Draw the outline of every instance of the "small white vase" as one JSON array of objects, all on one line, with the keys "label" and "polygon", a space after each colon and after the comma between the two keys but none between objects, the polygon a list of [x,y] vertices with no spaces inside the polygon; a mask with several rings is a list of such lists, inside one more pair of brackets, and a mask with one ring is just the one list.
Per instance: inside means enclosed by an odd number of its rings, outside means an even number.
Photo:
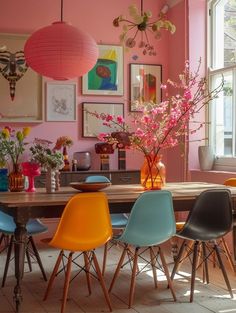
[{"label": "small white vase", "polygon": [[199,163],[201,171],[208,171],[212,170],[215,159],[215,157],[213,153],[212,147],[210,146],[200,146],[199,145],[198,150]]},{"label": "small white vase", "polygon": [[47,194],[48,193],[54,193],[56,190],[56,185],[55,174],[55,170],[54,170],[50,168],[48,168],[46,174],[46,178],[45,185]]}]

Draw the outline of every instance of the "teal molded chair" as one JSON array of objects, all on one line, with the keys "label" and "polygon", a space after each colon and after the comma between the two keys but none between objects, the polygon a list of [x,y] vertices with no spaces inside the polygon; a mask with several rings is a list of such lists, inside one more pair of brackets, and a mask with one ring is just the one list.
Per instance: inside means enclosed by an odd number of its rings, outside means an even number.
[{"label": "teal molded chair", "polygon": [[[124,263],[126,254],[133,264],[132,269],[132,273],[129,296],[129,308],[133,305],[135,281],[137,275],[142,271],[138,266],[138,258],[140,257],[143,263],[145,258],[145,254],[149,249],[150,260],[146,262],[152,266],[153,275],[155,288],[157,288],[157,277],[156,270],[157,268],[165,273],[172,295],[176,302],[176,299],[166,262],[162,251],[159,245],[172,237],[176,233],[175,218],[173,208],[172,196],[169,191],[160,190],[156,191],[148,191],[143,193],[136,201],[131,211],[126,227],[121,235],[116,240],[124,244],[124,248],[111,283],[109,290],[110,293],[120,270],[127,262]],[[132,247],[134,248],[134,252],[130,253]],[[160,255],[160,261],[157,259]]]},{"label": "teal molded chair", "polygon": [[[118,214],[111,214],[111,220],[112,228],[115,229],[120,229],[122,230],[126,226],[128,218],[127,216],[128,215],[116,213]],[[110,181],[106,176],[98,175],[91,175],[93,176],[88,176],[85,180],[85,182],[89,183],[98,182],[110,182]],[[104,275],[106,266],[107,255],[108,247],[108,243],[106,243],[104,247],[103,265],[102,268],[102,275]],[[109,249],[113,246],[111,245]]]},{"label": "teal molded chair", "polygon": [[[11,258],[12,250],[14,242],[14,233],[16,226],[13,217],[1,211],[0,212],[0,233],[2,233],[0,240],[0,247],[3,241],[5,243],[4,247],[0,252],[0,254],[3,250],[7,250],[7,256],[4,271],[2,282],[2,287],[4,287],[6,279]],[[32,271],[32,267],[30,257],[34,257],[38,264],[42,273],[44,280],[47,281],[47,279],[40,257],[32,236],[35,235],[46,232],[48,229],[40,220],[36,219],[30,219],[26,225],[27,233],[28,238],[26,248],[26,255],[30,271]]]}]

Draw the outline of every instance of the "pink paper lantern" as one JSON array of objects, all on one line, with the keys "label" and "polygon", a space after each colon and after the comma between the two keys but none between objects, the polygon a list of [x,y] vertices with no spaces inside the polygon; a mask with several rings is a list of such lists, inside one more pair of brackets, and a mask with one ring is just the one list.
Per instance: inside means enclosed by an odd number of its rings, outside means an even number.
[{"label": "pink paper lantern", "polygon": [[62,21],[59,21],[38,30],[29,37],[25,44],[24,51],[27,64],[36,72],[44,76],[57,80],[66,80],[81,76],[88,72],[95,65],[98,58],[98,48],[94,39],[88,34]]}]

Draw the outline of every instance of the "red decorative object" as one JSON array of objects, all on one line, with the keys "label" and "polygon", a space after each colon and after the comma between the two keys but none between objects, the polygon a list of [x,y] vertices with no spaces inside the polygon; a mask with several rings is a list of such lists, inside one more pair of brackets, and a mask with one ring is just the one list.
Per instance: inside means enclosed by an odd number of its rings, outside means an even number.
[{"label": "red decorative object", "polygon": [[26,61],[29,66],[38,73],[44,76],[57,80],[66,80],[81,76],[88,72],[96,64],[98,57],[98,48],[96,42],[90,35],[63,21],[63,0],[61,0],[61,21],[54,22],[52,25],[41,28],[32,34],[26,42],[24,49]]},{"label": "red decorative object", "polygon": [[27,189],[25,190],[28,192],[35,192],[36,190],[34,184],[34,178],[35,176],[39,176],[41,173],[40,169],[40,165],[38,163],[28,162],[22,162],[21,165],[23,170],[22,171],[23,175],[28,177],[28,182],[29,184]]},{"label": "red decorative object", "polygon": [[57,80],[66,80],[81,76],[88,72],[96,63],[98,56],[98,48],[96,43],[90,35],[64,22],[60,21],[40,29],[31,35],[31,37],[26,42],[24,50],[27,63],[33,70],[42,75]]}]

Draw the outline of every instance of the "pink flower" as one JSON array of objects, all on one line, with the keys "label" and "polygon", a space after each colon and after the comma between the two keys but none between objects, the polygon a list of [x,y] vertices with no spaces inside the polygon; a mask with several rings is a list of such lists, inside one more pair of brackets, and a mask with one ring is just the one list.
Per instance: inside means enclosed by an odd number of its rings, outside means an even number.
[{"label": "pink flower", "polygon": [[124,119],[123,116],[117,116],[117,118],[116,119],[119,124],[123,124],[124,123]]},{"label": "pink flower", "polygon": [[[103,121],[103,125],[112,128],[112,132],[126,132],[130,140],[130,148],[134,148],[142,152],[146,155],[150,153],[158,154],[160,150],[173,147],[181,144],[186,135],[194,133],[202,127],[203,123],[199,123],[193,129],[189,129],[189,124],[199,112],[200,108],[207,104],[221,92],[223,87],[223,82],[213,92],[208,92],[207,85],[207,80],[204,78],[199,78],[199,68],[195,73],[190,73],[189,62],[186,61],[184,71],[180,74],[177,82],[168,79],[166,84],[162,84],[161,88],[165,90],[166,100],[159,103],[147,102],[139,106],[140,111],[130,114],[129,124],[125,122],[123,116],[113,116],[109,114],[102,113],[95,116]],[[114,139],[111,134],[100,134],[99,139],[114,145]],[[176,95],[172,92],[176,89]],[[169,87],[170,92],[167,91]]]}]

